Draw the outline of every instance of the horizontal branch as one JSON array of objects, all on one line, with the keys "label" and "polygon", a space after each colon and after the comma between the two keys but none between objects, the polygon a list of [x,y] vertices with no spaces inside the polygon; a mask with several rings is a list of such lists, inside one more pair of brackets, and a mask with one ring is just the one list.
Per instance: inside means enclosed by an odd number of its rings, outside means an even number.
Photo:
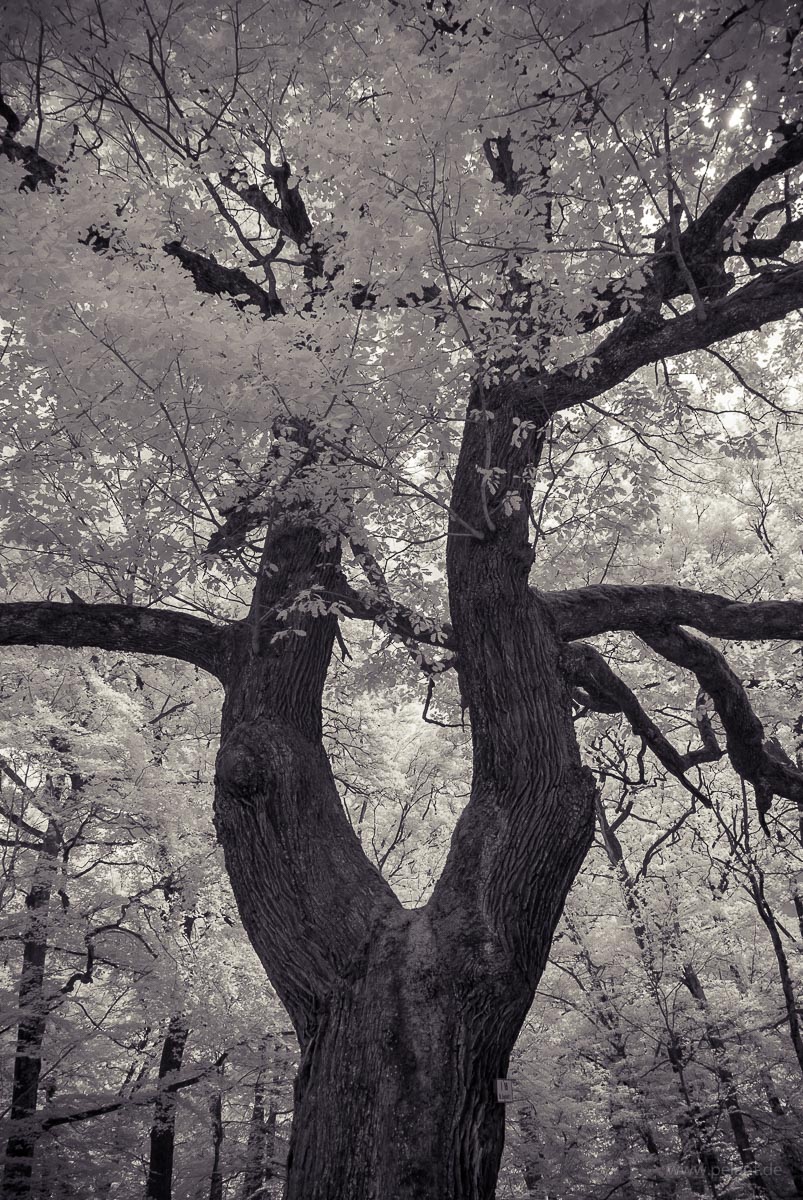
[{"label": "horizontal branch", "polygon": [[109,604],[66,604],[47,602],[15,602],[0,604],[0,645],[56,646],[69,648],[92,647],[107,650],[165,656],[189,662],[220,678],[223,674],[222,629],[202,619],[187,614],[165,610]]},{"label": "horizontal branch", "polygon": [[606,632],[658,628],[668,623],[690,626],[709,636],[726,639],[766,640],[803,639],[803,601],[765,601],[749,603],[733,601],[717,594],[700,592],[675,586],[652,585],[636,586],[599,585],[571,590],[542,593],[542,597],[555,619],[560,636],[567,640],[583,638]]}]

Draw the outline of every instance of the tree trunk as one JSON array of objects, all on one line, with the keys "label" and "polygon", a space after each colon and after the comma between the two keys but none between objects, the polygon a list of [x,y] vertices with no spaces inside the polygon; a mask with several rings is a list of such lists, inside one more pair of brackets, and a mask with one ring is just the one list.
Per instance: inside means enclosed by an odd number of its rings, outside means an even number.
[{"label": "tree trunk", "polygon": [[44,987],[48,932],[49,908],[61,837],[57,823],[51,817],[39,848],[32,887],[26,898],[29,919],[24,941],[22,963],[18,993],[20,1011],[10,1110],[10,1121],[23,1123],[8,1137],[3,1177],[3,1200],[28,1200],[31,1194],[34,1155],[39,1133],[34,1124],[41,1071],[41,1052],[47,1023],[47,1004]]},{"label": "tree trunk", "polygon": [[[483,499],[475,464],[483,459],[484,431],[471,419],[456,473],[455,514],[448,558],[452,619],[460,643],[459,683],[471,717],[474,771],[470,799],[455,828],[447,863],[426,907],[407,912],[365,855],[346,817],[321,740],[323,690],[336,627],[324,604],[339,582],[339,542],[324,529],[277,516],[267,541],[248,622],[229,633],[215,807],[217,828],[244,926],[296,1028],[301,1050],[285,1200],[491,1200],[504,1142],[504,1109],[494,1095],[540,978],[565,897],[589,847],[593,830],[593,776],[581,766],[571,718],[570,690],[551,616],[528,582],[527,507],[511,505],[483,532]],[[526,467],[533,449],[510,446],[510,412],[499,427],[497,455]]]},{"label": "tree trunk", "polygon": [[706,1038],[714,1056],[714,1070],[721,1087],[736,1148],[755,1197],[759,1200],[768,1200],[768,1191],[756,1159],[734,1076],[728,1061],[725,1041],[718,1026],[710,1017],[707,995],[700,979],[692,965],[687,963],[683,966],[682,977],[684,983],[697,1003],[703,1016]]},{"label": "tree trunk", "polygon": [[272,1163],[275,1151],[275,1137],[276,1115],[275,1108],[271,1107],[267,1117],[265,1110],[265,1088],[266,1068],[264,1062],[254,1086],[254,1096],[249,1128],[246,1157],[246,1163],[240,1196],[240,1200],[250,1200],[272,1176]]},{"label": "tree trunk", "polygon": [[770,1071],[766,1068],[761,1068],[760,1077],[771,1111],[777,1122],[777,1131],[784,1160],[788,1169],[794,1197],[803,1197],[803,1153],[797,1143],[789,1137],[787,1131],[790,1124],[790,1118],[779,1096]]},{"label": "tree trunk", "polygon": [[643,912],[616,833],[608,821],[601,798],[596,798],[596,811],[603,842],[608,858],[616,873],[647,978],[649,989],[656,1002],[667,1031],[666,1056],[676,1081],[683,1109],[677,1121],[681,1147],[681,1160],[688,1171],[689,1185],[694,1192],[702,1195],[707,1187],[711,1195],[716,1197],[722,1173],[718,1156],[710,1138],[710,1124],[693,1095],[686,1076],[686,1062],[683,1050],[660,998],[660,972],[657,967]]},{"label": "tree trunk", "polygon": [[[570,941],[577,947],[585,967],[588,981],[587,987],[594,999],[595,1019],[606,1036],[608,1044],[607,1067],[612,1091],[620,1080],[637,1097],[642,1109],[641,1119],[631,1123],[650,1155],[652,1165],[650,1177],[657,1197],[672,1197],[677,1190],[675,1181],[665,1172],[658,1144],[647,1116],[648,1107],[642,1086],[628,1067],[626,1043],[619,1010],[616,1006],[613,987],[601,981],[599,969],[594,964],[588,949],[571,920],[567,918],[565,924]],[[613,1114],[611,1121],[623,1165],[629,1156],[623,1149],[627,1142],[627,1130]],[[626,1185],[632,1193],[632,1182],[616,1188],[623,1193]]]},{"label": "tree trunk", "polygon": [[[177,1097],[175,1092],[161,1091],[155,1102],[153,1120],[150,1133],[150,1149],[146,1196],[147,1200],[171,1200],[175,1137],[175,1122]],[[164,1039],[158,1074],[160,1085],[171,1074],[180,1070],[189,1029],[182,1015],[175,1015],[170,1020],[167,1033]]]},{"label": "tree trunk", "polygon": [[217,1091],[210,1102],[210,1113],[212,1121],[213,1145],[213,1161],[210,1179],[209,1200],[223,1200],[224,1193],[221,1154],[225,1133],[223,1121],[222,1094]]},{"label": "tree trunk", "polygon": [[287,1200],[326,1200],[391,1196],[403,1200],[492,1197],[503,1145],[504,1107],[495,1098],[495,1080],[506,1075],[509,1052],[530,1002],[530,991],[502,968],[479,988],[468,963],[459,961],[426,909],[413,912],[398,911],[366,948],[358,979],[340,986],[304,1054],[296,1086],[295,1126],[288,1168]]}]

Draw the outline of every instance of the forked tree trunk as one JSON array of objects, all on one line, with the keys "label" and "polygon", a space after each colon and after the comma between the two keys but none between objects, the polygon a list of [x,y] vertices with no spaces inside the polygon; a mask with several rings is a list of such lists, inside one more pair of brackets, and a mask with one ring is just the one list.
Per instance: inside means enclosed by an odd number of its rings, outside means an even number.
[{"label": "forked tree trunk", "polygon": [[[456,827],[446,865],[426,907],[407,912],[365,856],[344,812],[321,740],[321,699],[336,626],[332,615],[309,615],[311,588],[317,609],[338,583],[338,541],[316,527],[274,516],[247,626],[231,628],[222,732],[216,779],[216,824],[244,926],[297,1030],[301,1051],[285,1200],[487,1200],[493,1196],[504,1141],[504,1109],[494,1095],[537,985],[569,887],[591,843],[594,779],[580,765],[559,645],[544,606],[528,586],[527,504],[499,506],[489,522],[475,465],[484,458],[486,429],[470,420],[456,477],[448,566],[452,620],[459,643],[459,685],[472,722],[473,776],[471,798]],[[500,413],[491,461],[508,463],[510,487],[527,492],[521,474],[533,451],[510,442],[512,412]]]}]

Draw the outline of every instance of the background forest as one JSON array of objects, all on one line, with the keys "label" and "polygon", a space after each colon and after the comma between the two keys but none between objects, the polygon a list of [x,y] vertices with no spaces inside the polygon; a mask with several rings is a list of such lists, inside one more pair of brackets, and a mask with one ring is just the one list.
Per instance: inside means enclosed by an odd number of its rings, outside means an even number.
[{"label": "background forest", "polygon": [[[296,1056],[292,1031],[240,927],[212,827],[210,805],[218,689],[192,668],[103,653],[45,650],[10,654],[4,664],[2,705],[3,1001],[3,1089],[9,1104],[21,1002],[42,1014],[22,1051],[41,1074],[35,1197],[140,1197],[151,1160],[176,1140],[172,1194],[177,1199],[281,1195]],[[803,897],[800,887],[801,809],[788,803],[773,810],[766,835],[744,790],[724,764],[707,775],[708,810],[651,762],[621,715],[591,714],[577,701],[578,728],[601,785],[596,842],[572,891],[545,976],[510,1067],[518,1099],[507,1107],[507,1143],[500,1197],[802,1196],[803,1049],[800,1010]],[[598,502],[607,482],[588,478],[567,429],[554,439],[553,503],[541,546],[542,566],[559,583],[568,569],[599,580],[626,530],[655,550],[654,569],[744,596],[759,595],[767,577],[800,587],[796,535],[801,479],[785,440],[797,421],[794,415],[724,431],[714,465],[682,443],[664,463],[632,435],[619,438],[619,455],[652,480],[654,502],[637,522]],[[408,905],[421,904],[442,864],[454,820],[466,797],[466,735],[454,706],[446,726],[420,722],[427,691],[412,665],[390,686],[369,643],[349,638],[350,657],[336,664],[326,730],[342,794],[365,848]],[[801,693],[799,650],[739,645],[740,663],[776,731],[786,734]],[[670,672],[656,670],[632,647],[630,664],[679,743],[690,743],[709,719],[704,706],[690,714]],[[19,993],[23,960],[41,955],[35,995]],[[783,502],[769,480],[785,471]],[[20,556],[6,553],[6,570],[22,570]],[[774,453],[744,452],[754,439]]]},{"label": "background forest", "polygon": [[[560,4],[359,3],[246,5],[105,3],[15,8],[3,38],[2,265],[10,299],[3,319],[0,574],[8,610],[34,601],[199,613],[219,628],[245,618],[261,556],[253,528],[285,503],[337,515],[353,601],[364,573],[363,610],[321,606],[311,590],[279,612],[278,651],[322,614],[340,622],[323,699],[324,739],[344,807],[367,855],[409,909],[429,898],[472,788],[470,721],[436,623],[417,645],[410,611],[446,621],[445,524],[469,389],[536,372],[593,371],[598,324],[632,318],[662,251],[746,159],[766,162],[777,121],[799,102],[799,5],[578,4],[576,25]],[[211,818],[222,689],[209,674],[173,658],[16,644],[0,656],[0,1110],[26,1091],[37,1111],[3,1130],[33,1153],[29,1200],[242,1200],[282,1196],[298,1054],[292,1026],[242,928]],[[597,785],[595,841],[572,890],[507,1074],[514,1086],[497,1197],[548,1200],[782,1200],[803,1196],[803,801],[756,796],[722,751],[726,735],[709,697],[629,632],[593,640],[642,700],[633,733],[633,708],[577,687],[571,705],[578,742]],[[544,439],[520,491],[498,492],[491,459],[477,469],[489,530],[529,508],[533,577],[542,592],[604,584],[675,585],[748,603],[803,595],[800,317],[786,298],[764,317],[640,361],[543,427],[515,416],[509,445]],[[790,263],[801,236],[799,125],[785,124],[790,169],[772,169],[725,229],[744,279],[800,288]],[[727,658],[763,722],[766,753],[803,770],[801,641],[754,641],[730,638]],[[710,291],[666,273],[670,333],[695,312],[702,326],[733,282],[724,250]],[[687,760],[675,771],[661,761],[646,711]],[[310,428],[324,449],[307,454]]]}]

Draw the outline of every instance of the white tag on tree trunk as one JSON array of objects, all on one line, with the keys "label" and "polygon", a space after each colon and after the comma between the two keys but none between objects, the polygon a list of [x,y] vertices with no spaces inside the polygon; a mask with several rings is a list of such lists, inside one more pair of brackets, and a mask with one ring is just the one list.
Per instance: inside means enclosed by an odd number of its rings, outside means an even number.
[{"label": "white tag on tree trunk", "polygon": [[499,1103],[504,1103],[516,1100],[513,1081],[506,1079],[496,1079],[496,1096]]}]

